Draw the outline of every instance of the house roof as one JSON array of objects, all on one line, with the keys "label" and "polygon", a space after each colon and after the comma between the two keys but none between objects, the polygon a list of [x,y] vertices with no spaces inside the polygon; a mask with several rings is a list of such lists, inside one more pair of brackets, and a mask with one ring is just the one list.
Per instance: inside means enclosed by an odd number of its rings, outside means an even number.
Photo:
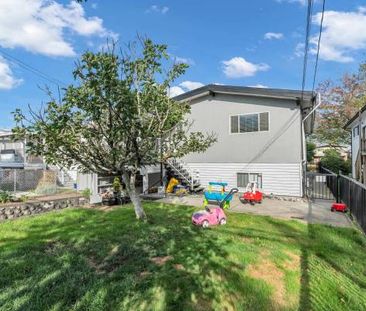
[{"label": "house roof", "polygon": [[0,137],[12,136],[10,135],[12,135],[12,131],[10,130],[4,129],[0,129]]},{"label": "house roof", "polygon": [[295,100],[299,100],[303,98],[305,102],[312,102],[316,94],[310,91],[293,90],[285,89],[264,88],[252,87],[238,86],[222,85],[210,84],[205,86],[204,86],[182,94],[175,97],[173,99],[178,101],[187,100],[207,95],[211,93],[227,94],[260,97],[277,98]]},{"label": "house roof", "polygon": [[349,129],[349,126],[358,118],[359,114],[364,112],[366,109],[366,105],[364,105],[349,121],[344,125],[343,129]]}]

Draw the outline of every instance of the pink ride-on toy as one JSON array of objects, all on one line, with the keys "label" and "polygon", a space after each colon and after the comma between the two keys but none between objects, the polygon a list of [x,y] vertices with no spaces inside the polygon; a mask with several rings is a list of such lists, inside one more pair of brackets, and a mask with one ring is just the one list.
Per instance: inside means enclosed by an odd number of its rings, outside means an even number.
[{"label": "pink ride-on toy", "polygon": [[206,228],[213,225],[225,225],[227,221],[227,218],[224,212],[223,208],[225,204],[227,197],[232,196],[239,191],[238,190],[237,188],[233,188],[220,202],[218,207],[205,207],[205,210],[203,210],[196,212],[192,215],[192,222],[194,225],[201,226],[204,228]]}]

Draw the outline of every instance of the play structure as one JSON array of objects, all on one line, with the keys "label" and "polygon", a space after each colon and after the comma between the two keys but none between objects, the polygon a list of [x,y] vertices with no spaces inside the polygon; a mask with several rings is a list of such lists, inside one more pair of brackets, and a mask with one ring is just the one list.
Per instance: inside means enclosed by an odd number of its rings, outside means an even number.
[{"label": "play structure", "polygon": [[[210,202],[214,202],[219,205],[223,204],[222,208],[226,209],[230,207],[230,202],[233,198],[234,193],[230,194],[232,192],[227,192],[226,193],[225,188],[228,184],[224,182],[209,182],[208,189],[208,190],[204,192],[204,207],[206,207],[209,203]],[[217,186],[221,188],[220,190],[213,190],[213,186]]]},{"label": "play structure", "polygon": [[[216,185],[223,187],[220,192],[216,192],[211,189],[205,192],[205,197],[204,202],[205,210],[199,211],[192,215],[192,222],[194,225],[201,226],[205,228],[214,225],[223,225],[227,223],[227,218],[224,212],[224,207],[228,208],[232,199],[234,194],[238,192],[238,188],[232,188],[229,192],[225,192],[226,183],[210,183],[211,186]],[[216,201],[219,206],[213,207],[207,207],[209,201]]]},{"label": "play structure", "polygon": [[254,205],[256,203],[262,203],[263,197],[263,193],[258,190],[257,187],[257,183],[255,182],[249,182],[244,193],[240,199],[242,203],[249,203]]}]

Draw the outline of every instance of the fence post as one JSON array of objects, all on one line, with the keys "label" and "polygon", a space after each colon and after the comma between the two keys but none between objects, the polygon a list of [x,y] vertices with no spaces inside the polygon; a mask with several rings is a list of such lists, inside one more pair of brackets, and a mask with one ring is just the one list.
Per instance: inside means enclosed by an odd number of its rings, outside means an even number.
[{"label": "fence post", "polygon": [[13,179],[14,177],[13,186],[13,191],[15,195],[16,192],[16,182],[17,176],[16,169],[13,169]]},{"label": "fence post", "polygon": [[340,176],[341,172],[339,171],[336,177],[336,203],[341,203],[340,200]]}]

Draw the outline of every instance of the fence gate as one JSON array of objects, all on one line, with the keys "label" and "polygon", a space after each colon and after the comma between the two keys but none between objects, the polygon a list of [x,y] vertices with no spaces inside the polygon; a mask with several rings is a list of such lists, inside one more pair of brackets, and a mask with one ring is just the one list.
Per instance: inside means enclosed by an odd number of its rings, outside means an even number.
[{"label": "fence gate", "polygon": [[308,197],[312,199],[334,200],[338,200],[338,183],[337,179],[338,179],[337,175],[333,174],[324,173],[306,172],[306,192]]}]

